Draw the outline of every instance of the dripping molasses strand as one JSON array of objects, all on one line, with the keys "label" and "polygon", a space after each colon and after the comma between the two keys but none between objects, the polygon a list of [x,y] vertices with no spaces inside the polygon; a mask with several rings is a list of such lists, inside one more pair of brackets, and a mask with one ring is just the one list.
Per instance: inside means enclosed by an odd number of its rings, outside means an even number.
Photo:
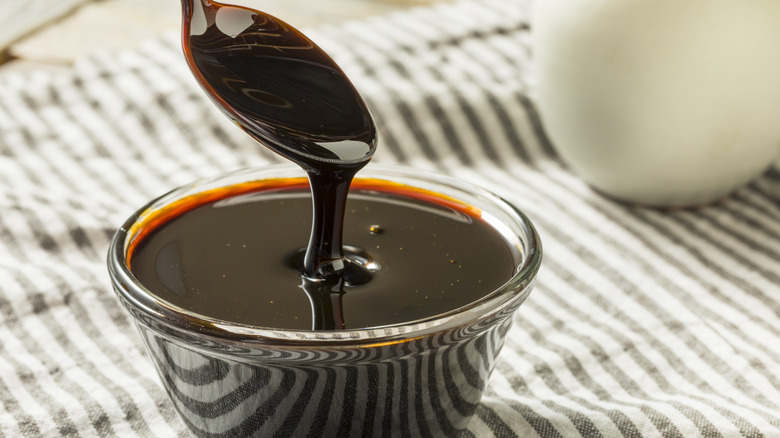
[{"label": "dripping molasses strand", "polygon": [[344,328],[330,323],[341,319],[340,315],[323,316],[332,308],[334,313],[341,305],[317,308],[318,303],[327,304],[344,292],[337,284],[346,282],[368,281],[371,277],[345,257],[342,248],[342,235],[344,208],[351,179],[372,157],[376,148],[376,134],[373,120],[365,104],[344,73],[328,55],[299,31],[280,20],[260,11],[203,0],[182,0],[183,12],[182,42],[186,59],[198,82],[218,107],[252,137],[279,154],[301,166],[307,173],[312,191],[313,217],[309,243],[300,268],[305,284],[326,281],[334,285],[302,288],[308,293],[325,293],[333,296],[322,297],[310,296],[315,330]]}]

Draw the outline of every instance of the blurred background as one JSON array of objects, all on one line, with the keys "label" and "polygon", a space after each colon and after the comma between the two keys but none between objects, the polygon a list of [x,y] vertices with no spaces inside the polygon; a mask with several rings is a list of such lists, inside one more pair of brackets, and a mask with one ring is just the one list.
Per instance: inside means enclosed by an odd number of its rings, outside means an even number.
[{"label": "blurred background", "polygon": [[[27,71],[33,69],[54,69],[66,67],[76,58],[95,51],[109,51],[134,47],[140,42],[164,32],[178,30],[180,23],[180,3],[176,0],[3,0],[3,6],[0,10],[0,74],[9,71]],[[296,27],[303,28],[391,12],[424,3],[442,2],[447,0],[242,0],[234,3],[264,11],[283,19]]]}]

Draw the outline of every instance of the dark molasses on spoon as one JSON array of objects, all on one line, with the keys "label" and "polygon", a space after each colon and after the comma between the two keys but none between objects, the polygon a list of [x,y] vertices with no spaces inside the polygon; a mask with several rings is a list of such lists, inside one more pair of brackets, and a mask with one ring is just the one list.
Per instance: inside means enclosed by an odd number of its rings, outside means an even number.
[{"label": "dark molasses on spoon", "polygon": [[251,136],[272,150],[301,166],[308,174],[313,197],[314,219],[310,241],[302,265],[303,272],[310,280],[323,281],[341,277],[338,281],[358,282],[367,280],[366,274],[350,268],[349,260],[343,256],[341,238],[344,206],[351,179],[372,157],[376,148],[376,133],[373,121],[365,104],[345,74],[327,54],[300,32],[281,20],[256,10],[204,0],[183,0],[183,26],[182,41],[187,61],[197,80],[217,106]]},{"label": "dark molasses on spoon", "polygon": [[217,106],[250,135],[269,148],[307,169],[336,171],[361,168],[373,155],[377,145],[374,124],[365,104],[345,74],[331,58],[303,34],[281,20],[256,10],[203,0],[183,0],[182,42],[187,61],[197,80]]},{"label": "dark molasses on spoon", "polygon": [[299,31],[279,19],[256,10],[204,0],[182,0],[183,10],[182,43],[186,59],[199,84],[222,111],[252,137],[275,152],[299,165],[307,172],[313,199],[313,220],[308,246],[300,263],[304,289],[311,300],[315,329],[344,328],[338,297],[342,294],[345,283],[357,284],[371,280],[371,275],[344,255],[342,247],[342,228],[347,195],[353,176],[373,157],[377,142],[374,122],[365,104],[345,74],[327,54]]}]

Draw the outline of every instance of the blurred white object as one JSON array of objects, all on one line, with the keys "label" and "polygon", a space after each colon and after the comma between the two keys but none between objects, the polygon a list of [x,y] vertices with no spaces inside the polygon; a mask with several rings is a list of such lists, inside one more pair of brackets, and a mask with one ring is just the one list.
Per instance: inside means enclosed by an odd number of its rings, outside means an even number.
[{"label": "blurred white object", "polygon": [[587,182],[600,191],[617,199],[655,206],[698,205],[716,200],[765,171],[780,155],[780,0],[539,0],[534,3],[533,28],[537,102],[546,130],[562,158]]}]

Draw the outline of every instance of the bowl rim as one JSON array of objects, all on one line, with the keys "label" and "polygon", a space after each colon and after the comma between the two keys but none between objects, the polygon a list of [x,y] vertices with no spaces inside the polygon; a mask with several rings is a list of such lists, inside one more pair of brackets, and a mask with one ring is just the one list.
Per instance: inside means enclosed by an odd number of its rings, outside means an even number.
[{"label": "bowl rim", "polygon": [[414,339],[454,328],[473,325],[502,313],[514,303],[520,304],[532,290],[542,261],[542,250],[540,238],[533,224],[525,214],[501,197],[476,185],[445,175],[402,166],[370,165],[359,173],[357,180],[369,178],[404,183],[413,187],[443,189],[482,200],[482,205],[486,205],[513,221],[512,226],[523,235],[515,236],[522,245],[520,261],[512,277],[500,287],[465,306],[418,320],[376,327],[327,331],[280,329],[250,325],[216,319],[189,311],[159,298],[149,290],[132,274],[126,261],[128,244],[134,236],[129,234],[134,224],[141,222],[146,214],[174,200],[209,189],[245,182],[304,175],[299,167],[292,165],[273,165],[264,167],[243,169],[199,180],[172,190],[154,199],[133,213],[115,233],[108,249],[107,265],[114,289],[120,300],[138,322],[144,320],[148,326],[167,331],[172,329],[180,333],[216,342],[250,347],[254,344],[267,344],[306,345],[314,347],[363,345]]}]

